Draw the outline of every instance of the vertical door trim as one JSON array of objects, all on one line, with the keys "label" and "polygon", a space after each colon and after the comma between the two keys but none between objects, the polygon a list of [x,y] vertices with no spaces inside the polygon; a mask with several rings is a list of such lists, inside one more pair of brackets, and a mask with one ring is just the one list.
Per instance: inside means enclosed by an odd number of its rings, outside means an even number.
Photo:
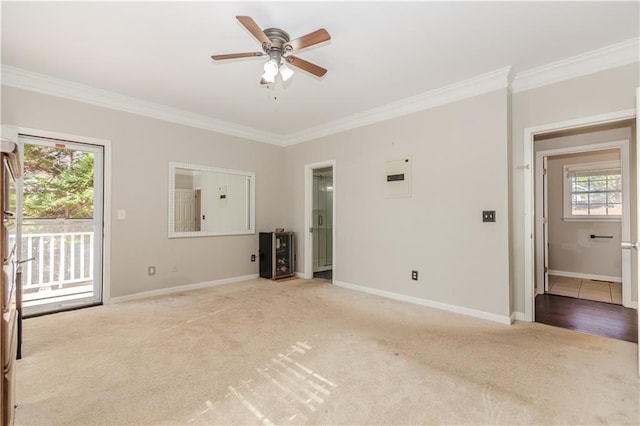
[{"label": "vertical door trim", "polygon": [[330,160],[326,161],[320,162],[305,165],[305,215],[303,235],[304,235],[304,269],[303,278],[308,279],[313,279],[313,236],[310,230],[313,225],[313,206],[312,202],[313,192],[313,170],[315,169],[331,167],[333,175],[333,204],[332,208],[333,216],[332,239],[332,265],[334,280],[336,275],[336,217],[337,191],[339,190],[337,182],[336,160]]},{"label": "vertical door trim", "polygon": [[[640,150],[638,146],[640,143],[640,129],[637,118],[640,113],[640,87],[636,87],[636,145],[635,150],[636,156],[634,160],[636,165],[636,195],[635,193],[637,206],[639,205],[640,205],[640,172],[638,169],[640,165]],[[637,207],[636,210],[636,233],[640,233],[640,214]],[[639,301],[640,303],[640,276],[637,276],[635,284]],[[640,342],[640,310],[637,305],[636,307],[638,318],[638,342]],[[638,367],[638,375],[640,378],[640,344],[637,345]],[[638,262],[638,268],[640,268],[640,249],[636,249],[634,253]],[[639,239],[637,234],[635,239]]]},{"label": "vertical door trim", "polygon": [[534,168],[532,163],[534,158],[534,136],[554,131],[574,129],[592,125],[611,123],[637,118],[635,108],[621,111],[560,122],[524,128],[524,165],[522,169],[524,173],[524,226],[523,230],[524,252],[524,321],[534,322],[535,318],[535,299],[534,294],[535,286],[534,261],[535,263],[534,214]]},{"label": "vertical door trim", "polygon": [[542,220],[543,222],[542,226],[543,230],[543,252],[544,256],[543,263],[543,294],[549,290],[548,270],[549,272],[549,224],[548,181],[548,157],[544,156],[542,161],[543,169],[543,187],[542,185],[543,193],[543,216]]},{"label": "vertical door trim", "polygon": [[111,213],[112,151],[111,141],[109,140],[63,133],[17,126],[6,125],[2,125],[2,133],[3,137],[7,137],[17,142],[19,136],[29,136],[42,138],[57,139],[70,142],[100,146],[103,148],[103,223],[102,254],[102,303],[105,304],[109,303],[111,298],[110,292],[111,258]]}]

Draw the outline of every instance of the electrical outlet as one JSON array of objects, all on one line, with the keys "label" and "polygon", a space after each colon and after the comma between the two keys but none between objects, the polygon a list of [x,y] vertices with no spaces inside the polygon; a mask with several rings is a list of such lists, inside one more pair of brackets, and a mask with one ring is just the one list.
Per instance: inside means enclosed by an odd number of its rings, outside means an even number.
[{"label": "electrical outlet", "polygon": [[416,270],[412,270],[411,274],[412,280],[416,280],[417,282],[418,278],[418,271]]},{"label": "electrical outlet", "polygon": [[483,222],[495,222],[496,220],[496,214],[495,210],[491,210],[489,211],[483,211]]},{"label": "electrical outlet", "polygon": [[255,262],[256,260],[256,256],[257,255],[253,254],[251,256],[251,262]]},{"label": "electrical outlet", "polygon": [[155,266],[149,266],[148,269],[148,275],[150,276],[154,276],[156,274],[156,270]]}]

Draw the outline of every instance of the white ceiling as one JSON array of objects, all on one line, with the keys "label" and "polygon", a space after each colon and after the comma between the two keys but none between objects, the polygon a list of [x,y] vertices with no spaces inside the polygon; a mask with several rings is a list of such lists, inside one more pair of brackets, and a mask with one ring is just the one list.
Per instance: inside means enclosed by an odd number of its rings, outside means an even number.
[{"label": "white ceiling", "polygon": [[[516,73],[639,36],[639,2],[229,2],[2,2],[2,64],[78,83],[278,135],[288,135],[328,123],[507,66]],[[331,41],[301,51],[296,55],[330,70],[321,80],[299,70],[285,86],[280,82],[267,89],[258,85],[265,58],[254,58],[212,62],[210,54],[261,51],[259,43],[236,21],[235,15],[250,15],[262,28],[279,27],[295,38],[322,27],[331,34]]]}]

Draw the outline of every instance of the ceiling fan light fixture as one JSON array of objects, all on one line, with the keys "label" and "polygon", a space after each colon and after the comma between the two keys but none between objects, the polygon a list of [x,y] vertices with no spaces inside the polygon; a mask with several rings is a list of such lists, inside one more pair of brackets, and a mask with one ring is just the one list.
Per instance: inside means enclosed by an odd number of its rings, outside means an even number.
[{"label": "ceiling fan light fixture", "polygon": [[265,78],[265,77],[264,73],[260,81],[260,85],[264,86],[268,86],[270,84],[274,83],[274,79],[269,80]]},{"label": "ceiling fan light fixture", "polygon": [[283,62],[280,66],[279,70],[282,78],[282,80],[286,82],[293,74],[294,72]]},{"label": "ceiling fan light fixture", "polygon": [[269,78],[273,81],[278,72],[279,68],[277,59],[273,58],[272,58],[264,64],[264,75],[263,77],[268,80]]}]

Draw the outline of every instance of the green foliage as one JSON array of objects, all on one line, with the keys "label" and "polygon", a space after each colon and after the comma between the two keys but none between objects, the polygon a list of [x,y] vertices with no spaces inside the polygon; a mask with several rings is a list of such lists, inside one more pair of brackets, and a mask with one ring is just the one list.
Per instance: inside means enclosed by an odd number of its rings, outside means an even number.
[{"label": "green foliage", "polygon": [[93,176],[94,154],[67,149],[25,144],[24,155],[25,166],[24,181],[24,206],[23,210],[25,218],[61,218],[72,219],[93,217]]}]

